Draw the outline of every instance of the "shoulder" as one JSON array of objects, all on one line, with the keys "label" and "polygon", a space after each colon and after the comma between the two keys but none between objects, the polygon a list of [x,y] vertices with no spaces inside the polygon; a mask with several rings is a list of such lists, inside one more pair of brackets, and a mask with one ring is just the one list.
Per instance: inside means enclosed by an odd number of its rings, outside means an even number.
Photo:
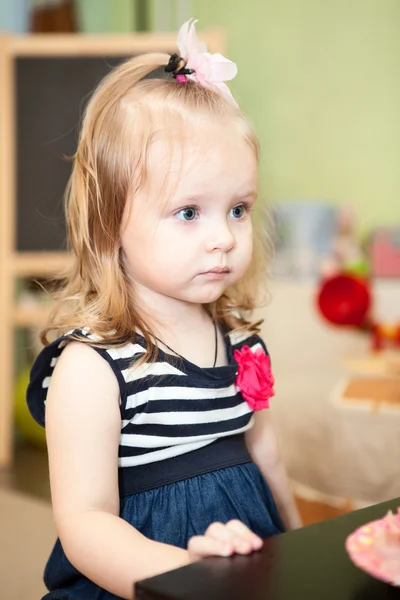
[{"label": "shoulder", "polygon": [[27,390],[27,404],[32,415],[37,422],[44,426],[45,420],[45,407],[49,388],[56,377],[58,385],[65,386],[73,380],[75,387],[90,385],[95,387],[99,385],[106,385],[116,390],[121,402],[124,400],[125,392],[124,368],[128,368],[137,357],[143,354],[144,350],[141,346],[130,343],[122,346],[103,347],[99,345],[99,339],[84,329],[76,329],[60,337],[44,347],[37,357],[31,369],[30,380]]},{"label": "shoulder", "polygon": [[59,356],[52,361],[52,372],[47,383],[54,380],[55,376],[60,380],[61,378],[65,380],[70,377],[83,381],[84,378],[91,381],[97,380],[112,380],[115,384],[115,379],[109,365],[95,349],[90,344],[72,339],[64,347]]},{"label": "shoulder", "polygon": [[233,350],[240,350],[242,347],[247,346],[254,352],[260,349],[262,349],[268,356],[269,354],[267,347],[264,341],[258,334],[250,333],[247,331],[231,331],[228,333],[230,341]]},{"label": "shoulder", "polygon": [[103,421],[107,419],[117,427],[120,422],[119,413],[119,403],[120,395],[118,383],[109,365],[90,345],[75,341],[71,341],[66,346],[56,363],[48,382],[45,401],[42,402],[42,407],[46,409],[46,427],[51,426],[58,431],[70,422],[70,431],[78,431],[78,422],[84,423],[96,428]]}]

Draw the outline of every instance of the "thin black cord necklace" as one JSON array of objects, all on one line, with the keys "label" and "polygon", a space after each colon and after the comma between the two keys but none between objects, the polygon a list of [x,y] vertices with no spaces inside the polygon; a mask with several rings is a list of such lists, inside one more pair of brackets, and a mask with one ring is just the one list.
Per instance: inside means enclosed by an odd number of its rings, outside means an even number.
[{"label": "thin black cord necklace", "polygon": [[[218,354],[218,329],[215,320],[213,321],[214,329],[215,351],[214,356],[213,369],[216,365]],[[163,341],[159,338],[154,335],[152,336],[162,344],[175,355],[179,357],[183,360],[187,360],[184,357],[174,350]]]}]

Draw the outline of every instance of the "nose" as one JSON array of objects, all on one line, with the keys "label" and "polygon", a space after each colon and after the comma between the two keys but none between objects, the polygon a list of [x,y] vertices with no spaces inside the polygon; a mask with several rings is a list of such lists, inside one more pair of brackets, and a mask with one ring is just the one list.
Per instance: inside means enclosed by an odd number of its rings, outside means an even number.
[{"label": "nose", "polygon": [[207,252],[222,252],[227,253],[232,250],[235,246],[235,238],[227,221],[221,221],[213,228],[209,230],[209,234],[207,242]]}]

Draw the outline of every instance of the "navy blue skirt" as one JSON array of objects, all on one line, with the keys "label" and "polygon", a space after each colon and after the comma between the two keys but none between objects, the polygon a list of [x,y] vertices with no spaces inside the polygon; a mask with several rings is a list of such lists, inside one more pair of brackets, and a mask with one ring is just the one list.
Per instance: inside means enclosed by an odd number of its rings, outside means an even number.
[{"label": "navy blue skirt", "polygon": [[[257,466],[252,461],[186,479],[157,488],[122,498],[120,516],[150,539],[185,548],[190,538],[195,535],[202,535],[213,521],[225,523],[232,519],[239,519],[263,539],[283,532],[284,528],[280,518],[270,490]],[[42,600],[122,600],[116,596],[95,585],[75,569],[65,555],[58,539],[45,569],[44,580],[49,592]]]}]

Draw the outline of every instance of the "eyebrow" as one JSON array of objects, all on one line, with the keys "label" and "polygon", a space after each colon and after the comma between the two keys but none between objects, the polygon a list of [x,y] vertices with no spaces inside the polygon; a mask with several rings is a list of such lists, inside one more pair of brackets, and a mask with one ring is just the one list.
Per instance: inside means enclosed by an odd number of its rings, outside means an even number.
[{"label": "eyebrow", "polygon": [[258,194],[257,190],[251,190],[246,193],[237,197],[242,198],[251,197],[257,198]]},{"label": "eyebrow", "polygon": [[[180,200],[183,202],[193,202],[205,200],[209,199],[212,195],[211,193],[209,196],[205,194],[201,195],[197,194],[195,195],[191,195],[185,196]],[[253,190],[251,190],[241,194],[237,194],[235,198],[239,201],[241,199],[252,197],[257,198],[257,191]]]}]

